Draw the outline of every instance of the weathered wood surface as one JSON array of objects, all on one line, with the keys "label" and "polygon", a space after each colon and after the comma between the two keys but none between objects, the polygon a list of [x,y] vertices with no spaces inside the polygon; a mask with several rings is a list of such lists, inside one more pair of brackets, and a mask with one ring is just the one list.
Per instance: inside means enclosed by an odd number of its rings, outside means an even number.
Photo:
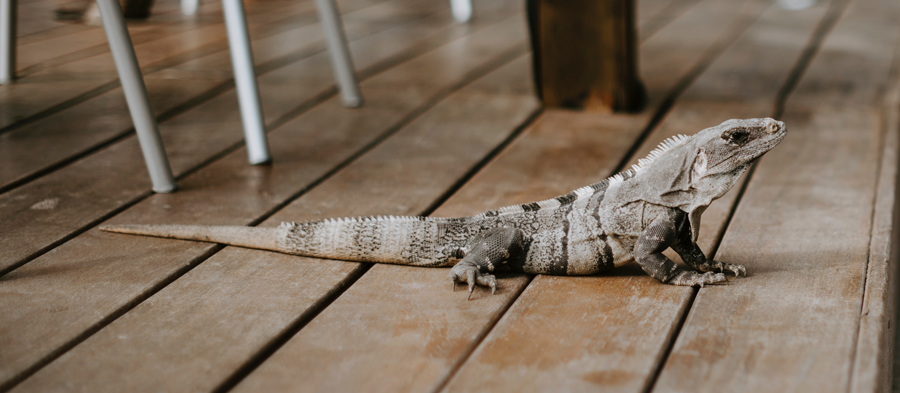
[{"label": "weathered wood surface", "polygon": [[638,3],[639,37],[640,41],[645,41],[654,34],[680,16],[689,9],[700,2],[699,0],[670,0],[665,2],[659,1],[642,1]]},{"label": "weathered wood surface", "polygon": [[[289,329],[295,320],[313,311],[359,269],[359,264],[301,258],[234,248],[224,249],[20,385],[17,391],[45,391],[73,385],[83,390],[116,392],[155,388],[184,391],[205,391],[217,387],[279,334]],[[528,57],[524,57],[451,95],[370,152],[262,224],[270,227],[285,221],[361,215],[368,213],[410,215],[419,214],[449,189],[539,106],[528,88],[509,90],[510,79],[527,86]],[[167,204],[176,210],[180,206],[192,206],[204,198],[220,201],[219,193],[240,194],[245,202],[248,195],[261,190],[252,180],[227,175],[242,163],[241,153],[228,158],[230,168],[211,167],[185,180],[192,192],[158,196]],[[267,175],[267,183],[297,184],[293,177],[302,172],[301,167],[276,165]],[[503,310],[499,296],[493,303],[471,303],[463,315]],[[397,279],[397,285],[423,287],[413,269]],[[443,299],[429,306],[440,314],[459,299],[438,296]],[[145,364],[157,365],[127,379],[120,376]],[[131,210],[115,222],[152,221],[132,214]],[[295,136],[279,133],[273,144],[282,145]],[[355,305],[382,304],[376,298]],[[315,375],[317,367],[299,367]],[[420,342],[411,335],[409,345],[416,346]],[[447,292],[446,284],[431,290]],[[312,356],[312,364],[321,361]]]},{"label": "weathered wood surface", "polygon": [[[3,129],[16,126],[14,122],[39,115],[57,105],[77,100],[79,96],[102,86],[115,82],[117,77],[102,28],[43,40],[19,46],[18,77],[16,83],[0,87],[4,109],[0,124]],[[227,50],[227,44],[223,37],[224,26],[220,16],[206,22],[205,14],[222,14],[216,5],[203,10],[200,23],[193,24],[183,23],[152,28],[138,26],[130,28],[138,57],[145,67],[145,74],[156,70],[147,68],[148,64],[157,67],[175,64],[183,60],[177,56],[194,50],[195,56]],[[282,29],[291,24],[273,23],[283,18],[305,13],[311,17],[315,11],[311,3],[303,2],[291,7],[271,7],[279,3],[275,2],[267,7],[248,6],[248,24],[254,40],[270,35],[273,29]],[[69,63],[88,64],[80,68],[73,68]],[[181,95],[180,99],[185,100],[191,97]],[[155,91],[150,88],[151,97]]]},{"label": "weathered wood surface", "polygon": [[[19,188],[0,195],[0,219],[10,224],[0,228],[0,243],[8,249],[0,258],[0,272],[19,265],[52,245],[69,237],[107,215],[147,195],[149,184],[138,153],[134,149],[137,145],[136,140],[130,138]],[[159,125],[175,176],[187,172],[240,142],[242,137],[233,89]],[[502,19],[508,26],[515,23],[508,10],[492,15],[488,12],[471,26],[456,25],[435,31],[425,22],[398,29],[392,34],[378,34],[353,43],[350,48],[360,53],[354,61],[361,70],[374,70],[442,46],[448,51],[461,46],[459,37],[469,33],[485,36],[484,30]],[[259,77],[264,113],[272,126],[297,115],[325,94],[335,92],[326,53],[320,53],[312,57],[283,67]],[[435,82],[427,85],[422,93],[424,98],[440,93],[447,79],[435,78]],[[486,41],[483,45],[491,50],[480,54],[482,60],[501,53],[509,47],[496,47],[495,41]],[[40,203],[55,203],[54,209],[30,209]],[[123,169],[110,174],[107,169],[114,163]],[[447,72],[449,79],[470,68],[463,68],[459,71]],[[446,23],[453,23],[448,12],[442,16]],[[463,64],[471,58],[461,55],[458,60]],[[445,68],[457,64],[447,61]]]},{"label": "weathered wood surface", "polygon": [[[663,286],[634,266],[608,276],[570,278],[564,277],[537,276],[447,387],[447,391],[492,390],[519,390],[538,391],[556,388],[572,391],[645,391],[649,389],[680,320],[693,298],[693,288]],[[659,128],[654,131],[630,161],[634,163],[666,138],[679,133],[690,134],[729,118],[763,117],[771,114],[777,101],[779,89],[789,76],[794,62],[802,53],[816,24],[824,16],[825,5],[797,13],[771,7],[718,58],[709,67],[683,95]],[[704,216],[699,243],[704,250],[713,250],[724,229],[731,208],[740,189],[736,189],[714,204]],[[780,41],[773,42],[763,38],[777,30]],[[746,92],[749,80],[765,87]],[[743,82],[723,87],[720,81],[727,78]],[[709,85],[720,85],[719,89],[710,90]]]},{"label": "weathered wood surface", "polygon": [[[455,296],[446,293],[447,272],[442,270],[409,272],[402,266],[376,265],[237,387],[242,391],[327,390],[419,391],[440,388],[496,321],[496,313],[450,317],[469,305],[445,302]],[[458,216],[472,214],[491,208],[552,197],[609,175],[623,160],[625,154],[649,121],[652,113],[633,115],[575,115],[565,112],[548,112],[512,144],[493,162],[471,180],[434,214],[444,216]],[[711,1],[712,8],[695,7],[697,14],[682,23],[691,29],[680,28],[674,24],[666,30],[669,35],[696,34],[693,18],[704,19],[703,13],[722,11],[726,3]],[[484,373],[475,368],[476,382],[459,389],[498,389],[507,379],[492,370]],[[682,52],[684,63],[670,63],[672,69],[683,69],[685,74],[707,49],[700,41],[687,56]],[[552,347],[539,346],[532,351],[510,353],[503,361],[512,362],[555,351]],[[672,47],[653,45],[652,40],[645,44],[645,58],[667,58]],[[669,74],[668,80],[660,75],[651,79],[658,84],[653,91],[664,91],[678,84],[678,75]],[[517,278],[501,280],[502,294],[517,294],[524,283]],[[550,378],[544,386],[534,379],[517,374],[515,378],[538,390],[560,383]],[[539,317],[550,324],[573,323],[559,313]],[[519,349],[530,347],[529,339],[522,337],[508,344]],[[726,30],[733,20],[724,18],[711,29]],[[496,300],[480,289],[476,297],[493,305]],[[411,275],[415,277],[416,286],[395,284]],[[580,297],[582,303],[597,303],[597,297]],[[548,308],[559,310],[564,304],[548,302]],[[716,34],[705,40],[708,47],[716,41]],[[508,383],[512,391],[523,387],[517,383]],[[416,340],[423,340],[434,345],[414,345]],[[591,277],[597,284],[610,277]],[[607,298],[611,303],[623,300],[618,296]],[[573,282],[574,278],[559,278],[560,282]],[[736,19],[740,13],[735,9],[730,15]],[[586,287],[582,295],[597,288]],[[582,309],[576,313],[579,317],[588,311]],[[577,346],[583,341],[573,340],[571,345]],[[360,310],[359,303],[371,305]],[[429,321],[413,325],[413,320]],[[461,299],[465,295],[459,292],[455,297]],[[666,290],[656,283],[653,288]],[[564,333],[556,337],[572,337]]]},{"label": "weathered wood surface", "polygon": [[[83,24],[69,24],[69,26],[79,26],[84,28],[76,32],[38,39],[19,39],[17,55],[17,74],[20,78],[29,76],[39,70],[48,69],[72,60],[110,51],[102,26],[91,26]],[[201,8],[196,23],[177,23],[185,20],[166,20],[157,16],[149,18],[143,23],[132,23],[127,26],[134,44],[136,45],[187,31],[196,30],[200,28],[223,23],[220,4],[210,3],[209,7]],[[279,8],[284,12],[289,10],[287,2],[256,3],[248,3],[247,13],[254,16],[264,10]],[[42,15],[46,19],[52,14]],[[163,4],[172,2],[162,1]]]},{"label": "weathered wood surface", "polygon": [[[751,276],[726,286],[701,289],[657,383],[655,391],[846,391],[851,386],[872,229],[872,219],[884,133],[880,111],[897,37],[896,21],[897,3],[854,0],[836,25],[788,101],[784,117],[790,133],[781,146],[766,156],[753,176],[720,246],[718,256],[723,260],[746,263]],[[868,383],[871,392],[878,385]]]},{"label": "weathered wood surface", "polygon": [[[11,118],[22,117],[26,122],[33,113],[45,110],[80,94],[97,95],[75,105],[22,125],[0,134],[0,189],[25,180],[46,169],[127,134],[133,125],[120,89],[115,86],[116,75],[109,54],[103,54],[55,67],[31,78],[23,78],[15,84],[1,87],[3,102],[8,102],[25,111],[8,113]],[[231,76],[226,43],[222,37],[224,26],[216,24],[204,28],[192,30],[137,45],[137,55],[145,64],[145,76],[152,107],[157,115],[169,117],[212,98],[219,92],[228,89]],[[324,50],[319,24],[302,22],[296,27],[283,31],[288,24],[272,24],[281,18],[314,13],[312,4],[300,3],[297,7],[249,16],[251,32],[256,39],[254,49],[257,64],[275,63],[282,65],[312,56]],[[386,24],[354,23],[347,24],[351,38],[363,38],[390,27]],[[351,2],[351,9],[360,8],[360,13],[379,12],[377,3],[368,10],[371,0]],[[48,85],[57,88],[56,79],[63,79],[62,88],[85,89],[72,91],[48,89]],[[186,72],[179,68],[186,62],[197,72]],[[272,71],[271,66],[261,71]]]},{"label": "weathered wood surface", "polygon": [[[42,171],[77,157],[84,152],[127,134],[132,122],[118,88],[86,102],[0,136],[0,189],[29,179]],[[388,1],[346,15],[346,26],[351,39],[364,40],[352,44],[357,68],[364,77],[400,60],[431,49],[485,25],[481,22],[470,26],[455,24],[447,18],[448,6],[444,3],[426,3],[422,5],[409,1]],[[153,106],[157,113],[167,118],[214,97],[222,86],[228,88],[230,60],[226,52],[220,51],[194,60],[186,59],[169,62],[161,72],[149,73],[146,78]],[[277,68],[288,69],[284,65],[312,56],[325,58],[320,25],[306,24],[282,33],[258,39],[254,47],[260,74],[266,74]],[[329,86],[332,82],[323,74],[294,68],[290,79],[305,77],[317,86]],[[508,16],[510,12],[487,3],[481,12],[487,23]],[[303,102],[320,95],[322,90],[306,87],[296,99],[297,107],[304,107]],[[281,90],[269,89],[264,85],[276,76],[260,77],[264,106],[272,103],[268,93]],[[268,120],[279,121],[284,113],[263,107]],[[408,35],[411,29],[419,30],[418,34]],[[19,102],[13,97],[5,97],[11,102]],[[387,13],[390,19],[378,17]],[[320,70],[317,59],[316,72]]]},{"label": "weathered wood surface", "polygon": [[[249,224],[272,211],[386,132],[416,116],[461,84],[495,67],[496,63],[524,50],[520,17],[515,16],[487,26],[364,81],[361,88],[373,101],[359,110],[348,111],[331,99],[272,132],[275,167],[247,167],[241,150],[186,179],[181,191],[174,195],[157,195],[118,216],[117,220],[149,222],[182,222],[206,224]],[[94,332],[204,259],[216,246],[181,242],[168,243],[155,239],[117,236],[91,230],[0,278],[0,308],[11,311],[0,313],[0,336],[0,375],[7,384],[34,370]],[[96,165],[117,165],[117,174],[137,152],[137,144],[131,141],[104,150],[123,158],[111,162],[98,159]],[[132,172],[124,171],[102,188],[94,186],[93,193],[112,193]],[[242,181],[229,187],[213,179],[202,182],[211,173],[219,173]],[[187,198],[197,192],[202,193],[188,205],[171,205],[166,198]],[[183,151],[169,152],[173,158],[189,156],[197,147],[183,146]],[[284,167],[286,178],[275,177],[271,172]],[[286,140],[280,140],[281,133],[290,133]],[[173,160],[177,167],[184,167],[177,158]],[[221,119],[222,111],[212,111]],[[184,125],[198,122],[195,118]]]},{"label": "weathered wood surface", "polygon": [[[898,5],[880,0],[854,0],[832,31],[829,18],[841,15],[841,0],[801,11],[785,11],[762,1],[737,5],[729,0],[641,0],[642,75],[650,92],[651,109],[635,115],[597,115],[549,111],[520,133],[516,128],[534,107],[523,44],[521,1],[480,1],[473,25],[453,24],[445,1],[393,0],[375,2],[345,15],[370,106],[352,111],[341,108],[334,96],[327,60],[315,44],[291,51],[297,34],[318,34],[303,12],[273,20],[253,42],[263,56],[261,82],[277,160],[273,167],[246,167],[231,93],[226,91],[183,107],[163,122],[184,187],[178,194],[148,196],[136,144],[130,138],[105,146],[61,169],[0,195],[0,223],[0,231],[14,223],[31,235],[16,239],[41,255],[0,279],[0,391],[94,390],[119,391],[180,390],[471,390],[882,391],[888,382],[896,285],[896,244],[892,239],[898,155]],[[277,221],[347,215],[427,213],[449,198],[434,214],[452,216],[554,196],[603,177],[638,158],[670,134],[695,132],[724,118],[774,115],[798,79],[785,116],[790,132],[784,144],[762,160],[742,198],[733,191],[705,213],[700,242],[705,251],[715,250],[724,235],[719,258],[748,265],[751,277],[700,290],[659,285],[634,266],[597,277],[504,276],[496,297],[480,288],[471,303],[447,289],[447,271],[317,260],[204,244],[106,234],[89,228],[113,215],[112,222],[274,225]],[[220,83],[230,77],[228,56],[212,43],[160,58],[150,83]],[[34,64],[30,78],[59,78],[67,92],[84,91],[110,70],[65,81],[50,73],[61,65],[90,64],[93,47]],[[208,17],[193,27],[182,26],[175,1],[169,12],[136,29],[149,42],[218,22]],[[22,43],[50,42],[90,30],[35,22]],[[72,108],[90,108],[96,97]],[[216,146],[200,149],[205,137]]]},{"label": "weathered wood surface", "polygon": [[895,347],[898,286],[898,270],[897,263],[900,247],[893,231],[897,228],[900,215],[896,206],[896,189],[898,178],[898,152],[900,144],[900,87],[897,83],[897,64],[895,64],[890,80],[894,81],[888,89],[889,95],[885,101],[882,112],[884,146],[879,164],[879,174],[867,268],[865,286],[856,351],[854,355],[851,392],[873,392],[886,391],[891,385],[895,373],[893,362]]}]

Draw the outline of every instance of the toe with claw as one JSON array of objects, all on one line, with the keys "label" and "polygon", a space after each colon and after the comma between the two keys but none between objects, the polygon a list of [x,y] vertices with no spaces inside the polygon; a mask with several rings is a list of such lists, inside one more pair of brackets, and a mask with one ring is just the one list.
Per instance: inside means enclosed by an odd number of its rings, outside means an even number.
[{"label": "toe with claw", "polygon": [[745,267],[741,265],[733,264],[722,263],[722,272],[729,272],[733,274],[737,277],[741,277],[747,275]]},{"label": "toe with claw", "polygon": [[494,275],[483,273],[480,272],[477,266],[466,264],[457,264],[450,270],[451,287],[454,292],[457,283],[466,283],[468,286],[468,295],[467,299],[469,301],[476,285],[479,285],[491,288],[492,295],[496,292],[497,285],[497,281]]}]

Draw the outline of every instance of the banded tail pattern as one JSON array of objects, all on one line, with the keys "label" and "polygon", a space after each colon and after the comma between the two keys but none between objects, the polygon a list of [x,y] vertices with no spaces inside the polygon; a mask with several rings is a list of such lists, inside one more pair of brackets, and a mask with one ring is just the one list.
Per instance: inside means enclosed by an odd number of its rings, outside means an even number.
[{"label": "banded tail pattern", "polygon": [[469,219],[454,219],[402,216],[373,216],[368,217],[329,219],[300,222],[284,222],[278,228],[262,227],[174,225],[111,225],[101,226],[101,230],[109,232],[211,242],[313,257],[355,261],[399,264],[430,267],[451,265],[459,259],[458,250],[465,244],[468,234],[463,223]]},{"label": "banded tail pattern", "polygon": [[449,266],[458,260],[457,251],[465,242],[465,237],[454,236],[451,223],[460,219],[448,219],[406,216],[374,216],[370,217],[328,219],[315,221],[282,223],[281,228],[283,234],[281,245],[288,252],[294,254],[335,259],[432,267],[437,266]]}]

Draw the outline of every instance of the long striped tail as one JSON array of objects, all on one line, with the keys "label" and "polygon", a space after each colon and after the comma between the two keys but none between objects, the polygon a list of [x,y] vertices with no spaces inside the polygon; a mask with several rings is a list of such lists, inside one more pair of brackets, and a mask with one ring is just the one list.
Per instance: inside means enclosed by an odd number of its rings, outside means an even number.
[{"label": "long striped tail", "polygon": [[456,261],[457,242],[447,238],[446,228],[440,227],[444,220],[419,217],[395,217],[391,216],[331,219],[293,223],[284,223],[276,228],[233,226],[156,225],[119,225],[101,226],[101,231],[218,243],[249,248],[269,250],[290,254],[344,260],[423,266],[446,266]]}]

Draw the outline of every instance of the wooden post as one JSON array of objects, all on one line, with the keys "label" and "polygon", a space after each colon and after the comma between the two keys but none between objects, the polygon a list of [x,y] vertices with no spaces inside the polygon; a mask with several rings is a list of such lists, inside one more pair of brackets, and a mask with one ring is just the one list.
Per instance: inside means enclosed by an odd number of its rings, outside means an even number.
[{"label": "wooden post", "polygon": [[645,100],[645,93],[638,76],[635,0],[528,0],[528,9],[534,59],[534,73],[538,94],[546,106],[601,111],[639,111]]}]

